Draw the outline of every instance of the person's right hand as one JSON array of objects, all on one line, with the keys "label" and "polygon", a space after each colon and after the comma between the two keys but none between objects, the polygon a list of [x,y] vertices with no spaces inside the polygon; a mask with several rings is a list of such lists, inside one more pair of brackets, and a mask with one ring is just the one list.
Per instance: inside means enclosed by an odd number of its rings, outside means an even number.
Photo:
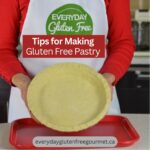
[{"label": "person's right hand", "polygon": [[22,98],[24,101],[26,105],[26,106],[28,109],[31,116],[35,121],[39,123],[39,122],[33,115],[30,110],[28,106],[27,99],[27,95],[28,87],[31,81],[31,79],[27,76],[23,74],[19,73],[15,75],[12,77],[12,82],[15,86],[19,88],[21,93]]},{"label": "person's right hand", "polygon": [[27,106],[27,93],[28,87],[31,81],[31,79],[27,76],[23,74],[19,73],[15,75],[12,77],[12,83],[17,87],[20,89],[22,98],[24,101]]}]

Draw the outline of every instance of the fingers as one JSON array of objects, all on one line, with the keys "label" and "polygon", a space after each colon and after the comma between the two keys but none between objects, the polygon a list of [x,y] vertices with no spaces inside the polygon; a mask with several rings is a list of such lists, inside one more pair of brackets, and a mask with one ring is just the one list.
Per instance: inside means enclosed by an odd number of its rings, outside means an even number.
[{"label": "fingers", "polygon": [[103,76],[108,82],[108,83],[112,85],[115,81],[115,76],[113,74],[109,73],[104,73]]},{"label": "fingers", "polygon": [[35,117],[30,110],[27,102],[27,89],[23,89],[22,91],[21,89],[21,94],[26,106],[27,107],[32,119],[34,119],[37,123],[41,124],[40,123]]},{"label": "fingers", "polygon": [[21,94],[27,108],[29,112],[32,119],[36,121],[36,122],[40,124],[40,123],[34,116],[30,110],[28,106],[27,99],[27,90],[24,91],[23,89],[21,92],[23,94]]},{"label": "fingers", "polygon": [[111,99],[112,101],[113,91],[113,86],[112,85],[115,80],[114,76],[111,75],[113,74],[106,73],[104,74],[103,75],[107,82],[110,88],[111,95]]},{"label": "fingers", "polygon": [[41,124],[40,123],[32,113],[29,108],[27,101],[27,93],[28,87],[21,89],[21,94],[26,106],[28,109],[32,119],[34,119],[37,123]]},{"label": "fingers", "polygon": [[28,107],[27,102],[27,91],[28,87],[20,89],[21,90],[21,94],[22,98],[24,101],[27,107]]}]

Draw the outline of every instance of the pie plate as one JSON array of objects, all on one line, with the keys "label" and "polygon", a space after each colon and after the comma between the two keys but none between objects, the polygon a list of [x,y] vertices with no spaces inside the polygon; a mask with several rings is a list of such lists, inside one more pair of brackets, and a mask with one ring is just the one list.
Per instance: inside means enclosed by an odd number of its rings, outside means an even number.
[{"label": "pie plate", "polygon": [[109,108],[111,101],[111,93],[110,88],[107,82],[102,75],[98,73],[93,69],[88,66],[82,64],[74,63],[64,63],[60,64],[56,64],[45,69],[34,77],[28,89],[27,97],[28,107],[32,113],[40,123],[46,126],[55,130],[66,132],[78,131],[89,128],[99,122],[106,114]]}]

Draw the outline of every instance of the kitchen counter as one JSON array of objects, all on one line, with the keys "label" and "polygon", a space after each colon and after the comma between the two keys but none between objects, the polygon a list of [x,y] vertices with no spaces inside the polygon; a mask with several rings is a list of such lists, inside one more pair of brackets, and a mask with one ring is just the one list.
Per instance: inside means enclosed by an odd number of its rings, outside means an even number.
[{"label": "kitchen counter", "polygon": [[150,50],[148,50],[144,52],[141,51],[137,52],[134,53],[134,56],[132,60],[132,65],[149,65],[150,61],[149,63],[150,54]]},{"label": "kitchen counter", "polygon": [[[150,150],[150,146],[149,143],[150,139],[149,135],[150,131],[149,125],[150,126],[149,122],[150,116],[149,114],[122,114],[120,115],[126,116],[135,128],[139,134],[140,136],[140,140],[136,143],[133,145],[129,147],[123,148],[111,148],[107,150],[109,150],[140,150]],[[0,150],[10,150],[14,149],[9,143],[9,136],[10,124],[6,124],[8,123],[4,124],[0,124]],[[106,150],[108,149],[104,149]]]}]

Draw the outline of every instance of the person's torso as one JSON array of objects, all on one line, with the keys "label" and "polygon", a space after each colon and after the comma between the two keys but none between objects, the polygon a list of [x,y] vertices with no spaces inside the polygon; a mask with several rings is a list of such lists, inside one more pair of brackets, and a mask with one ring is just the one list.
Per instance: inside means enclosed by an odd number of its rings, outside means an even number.
[{"label": "person's torso", "polygon": [[[106,11],[105,4],[105,0],[95,0],[93,1],[85,0],[35,0],[30,0],[28,8],[22,31],[20,38],[20,42],[22,46],[22,39],[23,35],[59,35],[57,34],[66,35],[104,35],[106,40],[108,32],[108,24]],[[49,58],[23,58],[21,54],[19,59],[25,67],[29,73],[33,76],[37,74],[38,72],[51,65],[58,63],[69,62],[73,62],[82,63],[88,65],[93,68],[99,71],[102,66],[104,62],[105,58]]]}]

